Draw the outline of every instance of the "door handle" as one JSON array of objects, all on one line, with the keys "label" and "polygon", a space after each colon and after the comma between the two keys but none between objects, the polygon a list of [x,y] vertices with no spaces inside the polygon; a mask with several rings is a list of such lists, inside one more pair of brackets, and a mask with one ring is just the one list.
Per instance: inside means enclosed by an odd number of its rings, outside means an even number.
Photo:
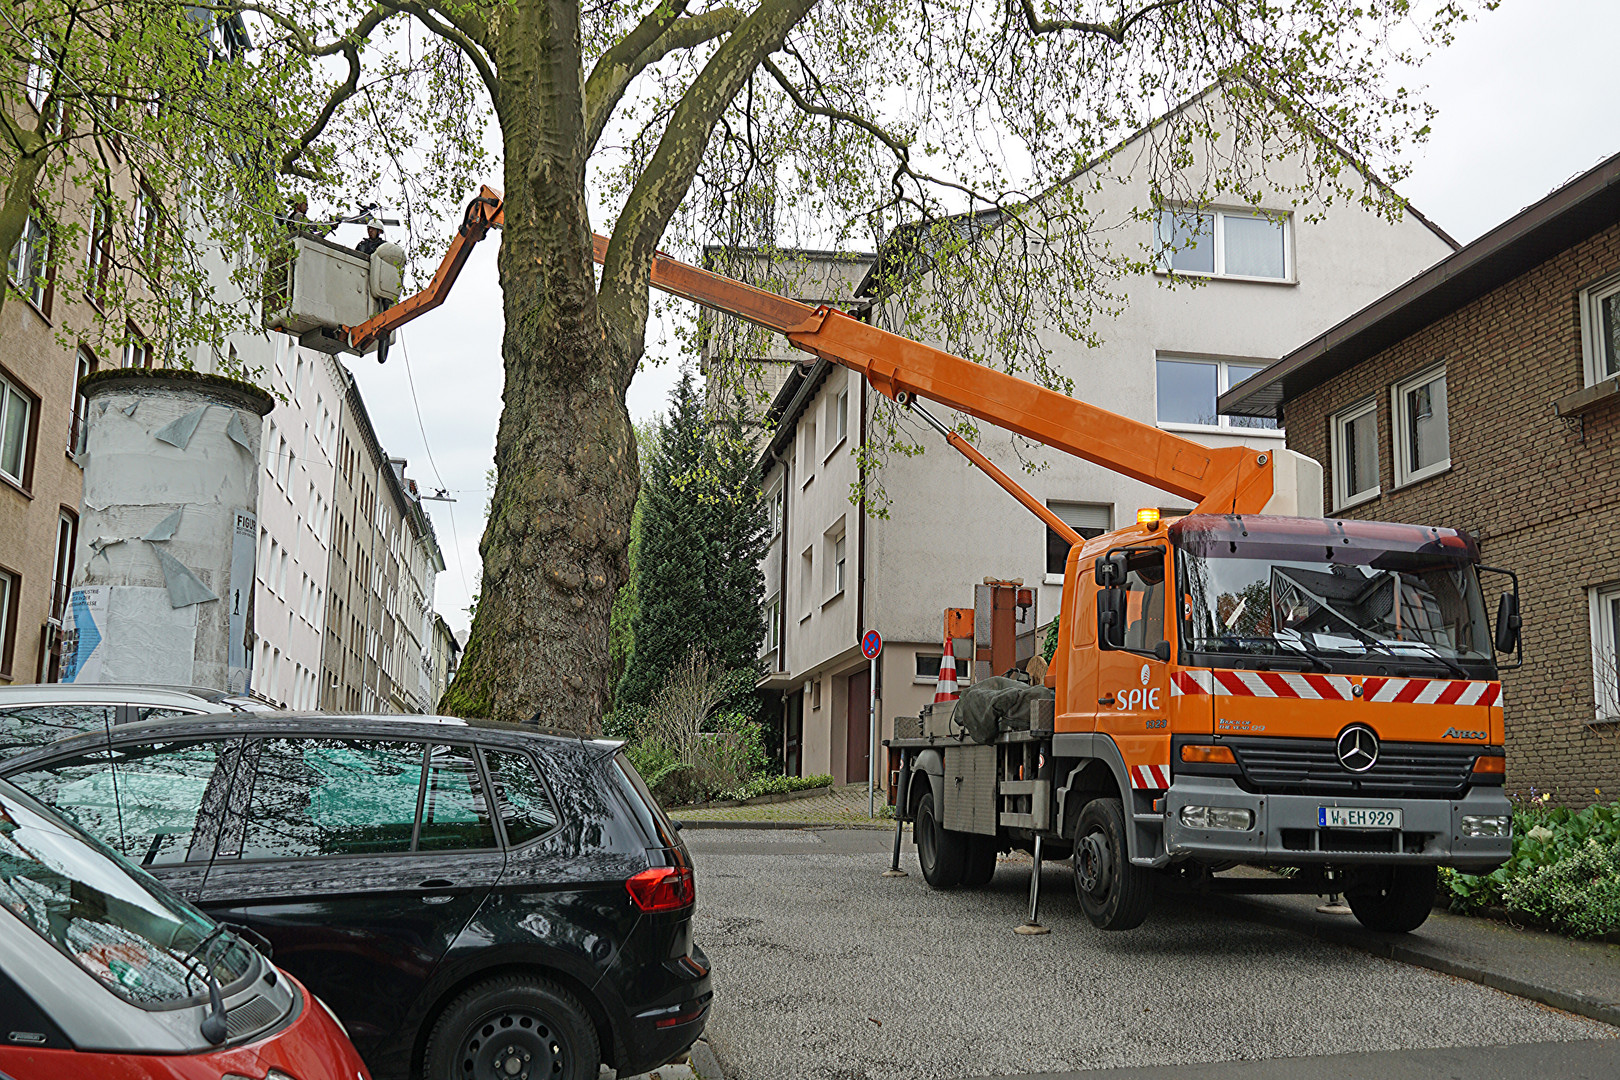
[{"label": "door handle", "polygon": [[1098,699],[1098,704],[1101,705],[1112,706],[1116,704],[1116,699],[1111,695]]},{"label": "door handle", "polygon": [[419,882],[418,887],[420,888],[439,889],[453,887],[454,882],[446,878],[432,877]]}]

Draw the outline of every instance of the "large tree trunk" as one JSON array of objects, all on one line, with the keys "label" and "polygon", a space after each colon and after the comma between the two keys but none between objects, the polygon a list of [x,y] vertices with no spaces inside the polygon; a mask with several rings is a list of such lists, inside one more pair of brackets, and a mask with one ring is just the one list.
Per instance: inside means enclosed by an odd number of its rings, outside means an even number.
[{"label": "large tree trunk", "polygon": [[598,306],[584,183],[586,152],[578,10],[566,0],[517,0],[500,30],[496,52],[506,167],[505,223],[499,261],[505,313],[503,409],[496,444],[497,483],[481,547],[483,570],[478,604],[465,656],[440,708],[457,715],[528,721],[583,733],[597,730],[610,693],[608,640],[613,598],[626,576],[629,527],[638,484],[633,431],[623,399],[641,352],[646,313],[633,325],[608,326]]},{"label": "large tree trunk", "polygon": [[[23,137],[31,136],[32,152],[19,152],[12,163],[3,204],[0,204],[0,258],[9,259],[26,226],[39,176],[45,165],[45,154],[42,142],[36,134],[20,132]],[[4,308],[7,290],[0,280],[0,313]],[[26,291],[31,284],[23,281],[18,287]]]}]

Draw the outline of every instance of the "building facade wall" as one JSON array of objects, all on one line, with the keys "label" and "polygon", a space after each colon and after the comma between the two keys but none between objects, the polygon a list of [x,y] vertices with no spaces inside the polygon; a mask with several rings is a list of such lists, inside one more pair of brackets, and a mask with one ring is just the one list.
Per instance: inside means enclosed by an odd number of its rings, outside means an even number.
[{"label": "building facade wall", "polygon": [[[917,677],[917,656],[940,656],[943,609],[973,603],[973,586],[989,577],[1035,585],[1039,623],[1048,623],[1060,613],[1062,576],[1047,573],[1045,527],[977,469],[971,467],[918,418],[901,412],[837,367],[806,408],[782,421],[794,427],[792,479],[788,485],[789,542],[772,558],[787,558],[790,605],[783,636],[788,669],[770,683],[812,693],[818,671],[840,680],[861,670],[857,630],[875,627],[886,639],[877,739],[896,715],[910,715],[933,698],[933,681]],[[1277,359],[1453,251],[1450,241],[1410,212],[1391,221],[1356,205],[1294,204],[1287,188],[1305,180],[1303,166],[1284,162],[1270,165],[1278,189],[1264,208],[1288,215],[1289,277],[1283,281],[1204,279],[1194,284],[1159,273],[1136,274],[1117,283],[1124,307],[1104,325],[1093,326],[1101,342],[1090,348],[1049,328],[1042,333],[1053,369],[1073,380],[1076,396],[1115,413],[1158,425],[1158,362],[1182,359],[1262,363]],[[1134,520],[1138,507],[1187,510],[1192,503],[1090,463],[1039,447],[982,424],[977,447],[1039,500],[1100,508],[1112,529]],[[862,511],[848,500],[859,475],[853,451],[860,416],[849,418],[850,444],[834,449],[826,442],[827,405],[842,378],[868,411],[866,427],[876,431],[891,420],[926,451],[921,456],[887,453],[878,478],[886,495],[885,516],[867,514],[861,544]],[[1129,250],[1150,248],[1154,225],[1134,218],[1135,208],[1150,204],[1149,160],[1158,149],[1139,137],[1112,158],[1090,201],[1098,234]],[[806,548],[820,553],[818,538],[841,523],[850,539],[848,559],[861,584],[860,603],[830,610],[792,595]],[[806,771],[822,753],[840,778],[848,732],[838,714],[804,708]],[[1161,425],[1211,446],[1280,447],[1286,433],[1259,427]],[[879,326],[904,325],[897,303],[889,301],[873,310]],[[931,410],[948,426],[958,419],[948,409]],[[819,454],[804,456],[812,427]]]},{"label": "building facade wall", "polygon": [[[1524,668],[1502,672],[1509,790],[1549,792],[1562,803],[1583,803],[1620,789],[1620,724],[1597,722],[1589,589],[1620,583],[1620,406],[1611,401],[1575,420],[1556,417],[1551,402],[1584,386],[1580,291],[1620,270],[1620,226],[1614,226],[1567,250],[1287,404],[1288,446],[1324,463],[1327,506],[1333,507],[1332,416],[1362,401],[1377,402],[1380,495],[1345,510],[1347,517],[1461,527],[1479,539],[1484,564],[1518,571],[1522,590]],[[1392,447],[1392,387],[1439,362],[1445,365],[1451,467],[1439,475],[1396,488]],[[1498,581],[1486,579],[1487,601],[1494,606]]]}]

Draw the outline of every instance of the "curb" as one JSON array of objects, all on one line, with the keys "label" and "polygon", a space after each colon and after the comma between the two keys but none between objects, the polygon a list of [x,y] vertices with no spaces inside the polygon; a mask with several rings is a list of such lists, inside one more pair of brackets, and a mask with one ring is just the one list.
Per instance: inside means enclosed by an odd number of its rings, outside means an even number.
[{"label": "curb", "polygon": [[847,829],[893,831],[893,822],[875,821],[871,824],[848,822],[781,821],[759,820],[750,821],[710,820],[685,820],[673,818],[676,825],[681,829],[780,830],[810,830]]},{"label": "curb", "polygon": [[701,1080],[724,1080],[724,1075],[712,1050],[706,1039],[698,1039],[689,1050],[689,1058],[693,1069]]},{"label": "curb", "polygon": [[1475,982],[1487,987],[1620,1027],[1620,1002],[1605,1001],[1582,994],[1526,981],[1504,973],[1457,961],[1389,935],[1333,929],[1303,916],[1247,903],[1237,899],[1222,898],[1231,910],[1245,918],[1296,932],[1313,939],[1358,950],[1389,959]]}]

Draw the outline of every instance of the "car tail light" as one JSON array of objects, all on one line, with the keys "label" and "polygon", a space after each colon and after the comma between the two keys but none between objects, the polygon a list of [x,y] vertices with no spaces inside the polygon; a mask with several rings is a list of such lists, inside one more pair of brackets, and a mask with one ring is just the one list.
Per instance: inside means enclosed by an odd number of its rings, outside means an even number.
[{"label": "car tail light", "polygon": [[694,1021],[702,1015],[707,1005],[701,1004],[685,1012],[655,1020],[655,1028],[662,1029],[674,1027]]},{"label": "car tail light", "polygon": [[640,872],[627,879],[626,887],[638,908],[645,912],[671,911],[690,906],[695,902],[694,880],[690,867],[654,867]]}]

